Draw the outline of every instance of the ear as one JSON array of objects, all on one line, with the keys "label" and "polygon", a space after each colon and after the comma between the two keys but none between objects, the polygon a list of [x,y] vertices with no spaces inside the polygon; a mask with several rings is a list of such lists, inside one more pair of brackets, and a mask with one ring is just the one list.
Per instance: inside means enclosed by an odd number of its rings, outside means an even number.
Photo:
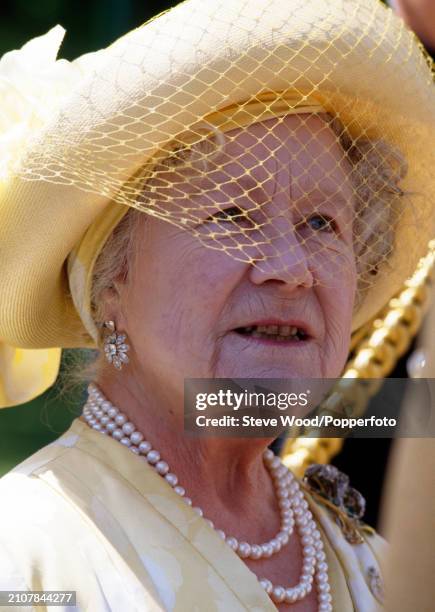
[{"label": "ear", "polygon": [[111,320],[115,322],[117,328],[122,328],[124,324],[124,318],[122,310],[122,284],[118,286],[118,283],[114,283],[109,287],[104,289],[100,295],[100,316],[103,322]]}]

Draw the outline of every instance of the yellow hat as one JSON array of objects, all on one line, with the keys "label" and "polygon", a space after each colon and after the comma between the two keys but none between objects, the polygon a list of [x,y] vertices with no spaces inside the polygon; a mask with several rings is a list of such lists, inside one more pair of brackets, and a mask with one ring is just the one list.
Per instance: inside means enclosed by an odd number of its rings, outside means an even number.
[{"label": "yellow hat", "polygon": [[[4,354],[11,355],[12,346],[39,351],[54,348],[95,346],[97,336],[89,299],[93,265],[107,237],[131,205],[165,219],[165,211],[140,197],[149,175],[156,178],[155,164],[192,134],[198,136],[200,125],[230,136],[237,128],[289,114],[329,114],[345,126],[349,151],[357,151],[360,169],[370,152],[367,143],[387,143],[391,147],[383,160],[392,173],[378,189],[385,195],[392,187],[396,197],[388,230],[394,235],[390,249],[384,254],[354,316],[354,330],[375,315],[412,272],[434,234],[433,222],[435,98],[430,62],[413,34],[378,0],[296,0],[292,2],[241,0],[188,0],[119,39],[107,49],[61,67],[66,71],[75,70],[75,75],[48,106],[50,118],[42,117],[40,129],[31,124],[32,140],[25,130],[19,153],[19,164],[7,169],[0,184],[0,339],[8,347]],[[50,359],[41,384],[33,388],[44,389],[53,381],[58,365]],[[4,392],[3,404],[23,401],[26,392]],[[406,177],[400,169],[400,189],[393,175],[399,159],[407,163]],[[169,220],[182,226],[188,222],[188,207]],[[372,197],[373,185],[358,191],[359,202]],[[34,370],[36,380],[41,380],[39,364]]]}]

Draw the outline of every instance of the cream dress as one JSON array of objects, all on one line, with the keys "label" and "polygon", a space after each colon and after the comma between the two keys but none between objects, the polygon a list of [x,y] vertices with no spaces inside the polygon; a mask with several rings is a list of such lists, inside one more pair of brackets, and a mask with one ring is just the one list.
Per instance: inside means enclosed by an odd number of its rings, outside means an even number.
[{"label": "cream dress", "polygon": [[[50,610],[99,612],[109,610],[117,612],[150,611],[203,612],[276,611],[276,607],[260,585],[255,575],[206,522],[193,511],[145,461],[114,440],[91,429],[80,420],[75,420],[69,430],[57,440],[39,451],[0,480],[0,590],[74,590],[77,594],[77,607],[46,607]],[[370,567],[383,574],[378,561],[383,558],[385,543],[379,535],[364,535],[365,543],[356,545],[349,544],[327,510],[307,496],[312,511],[320,527],[330,572],[330,581],[334,612],[369,612],[380,609],[370,577]],[[32,608],[8,608],[0,606],[1,610],[27,610]]]}]

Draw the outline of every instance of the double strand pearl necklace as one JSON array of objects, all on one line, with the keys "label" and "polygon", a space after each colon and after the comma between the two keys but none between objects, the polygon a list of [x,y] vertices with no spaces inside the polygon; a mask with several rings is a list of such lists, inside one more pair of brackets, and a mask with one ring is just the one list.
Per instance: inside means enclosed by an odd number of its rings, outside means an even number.
[{"label": "double strand pearl necklace", "polygon": [[[280,529],[276,536],[262,544],[250,544],[239,540],[233,536],[228,536],[208,519],[204,519],[233,550],[242,558],[257,559],[270,557],[280,551],[289,541],[295,525],[300,536],[303,550],[303,564],[299,583],[291,588],[275,585],[265,577],[258,580],[274,603],[293,603],[302,599],[310,593],[315,580],[318,594],[319,612],[332,612],[332,608],[327,564],[321,537],[299,484],[292,473],[273,452],[268,449],[263,454],[264,462],[271,475],[280,509]],[[185,490],[178,482],[177,476],[171,472],[169,466],[152,446],[120,410],[107,400],[95,384],[91,383],[88,387],[89,396],[83,410],[83,416],[89,426],[103,434],[109,435],[138,455],[142,456],[188,505],[192,506],[192,500],[186,496]],[[203,511],[198,507],[192,507],[199,516],[203,517]]]}]

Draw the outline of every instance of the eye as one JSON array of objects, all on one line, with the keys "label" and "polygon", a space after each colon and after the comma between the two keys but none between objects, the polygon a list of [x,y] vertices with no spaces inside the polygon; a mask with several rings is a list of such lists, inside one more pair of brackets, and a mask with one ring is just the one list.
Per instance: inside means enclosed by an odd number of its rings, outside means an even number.
[{"label": "eye", "polygon": [[235,205],[226,209],[217,212],[206,219],[206,222],[212,221],[227,222],[235,223],[239,224],[244,223],[244,224],[248,223],[251,224],[251,222],[247,215],[245,211]]},{"label": "eye", "polygon": [[338,230],[336,222],[330,217],[326,215],[318,214],[313,214],[305,220],[299,225],[307,224],[311,229],[317,232],[336,233]]}]

